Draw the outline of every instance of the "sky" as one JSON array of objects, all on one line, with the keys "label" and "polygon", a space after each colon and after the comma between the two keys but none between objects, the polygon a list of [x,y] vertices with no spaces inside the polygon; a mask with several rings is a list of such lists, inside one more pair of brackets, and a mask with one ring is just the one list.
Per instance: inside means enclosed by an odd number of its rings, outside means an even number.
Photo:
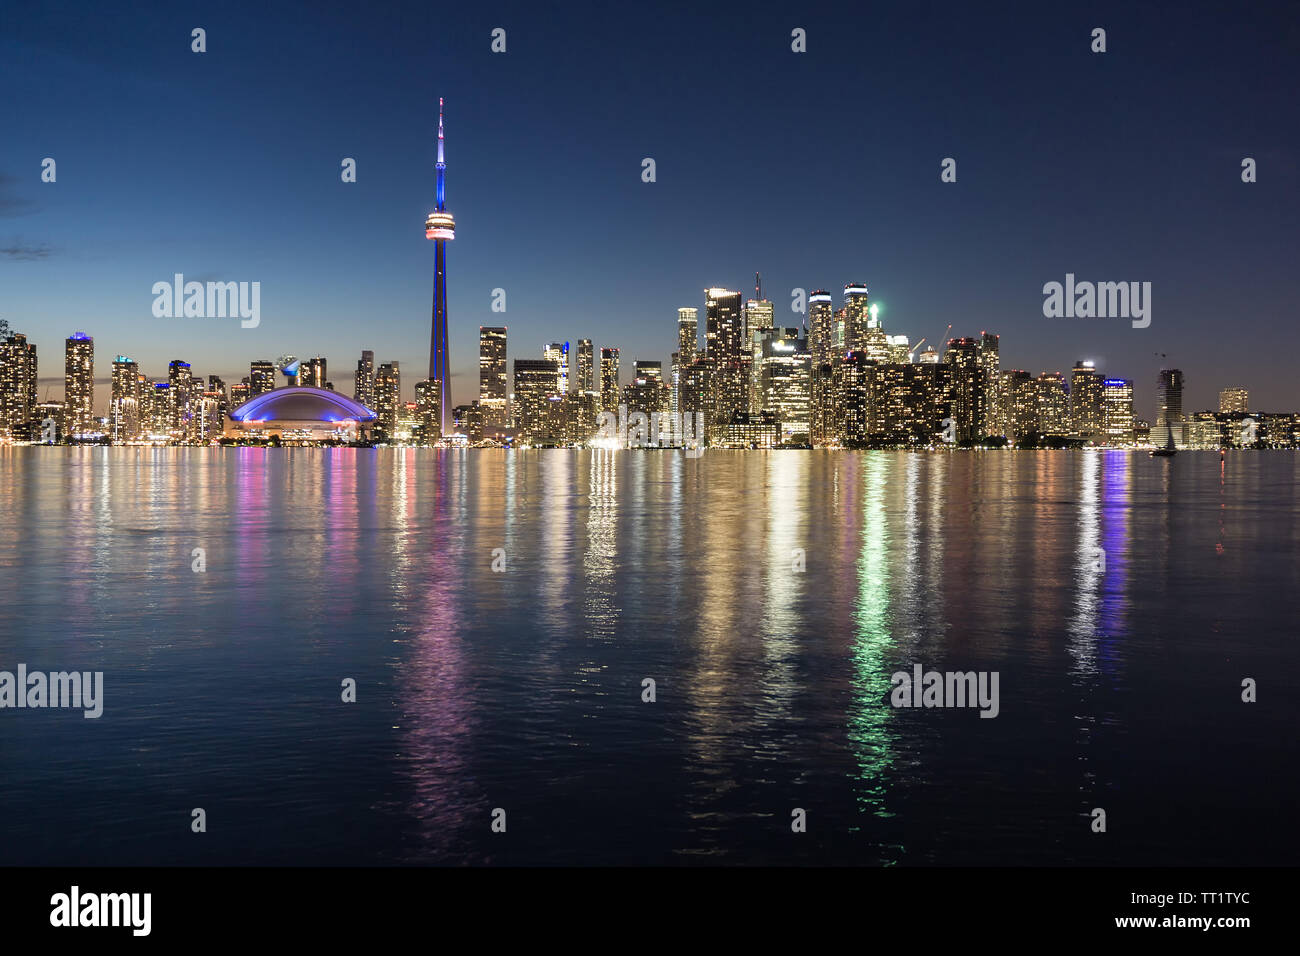
[{"label": "sky", "polygon": [[[438,97],[446,97],[447,206],[458,226],[447,254],[453,403],[477,398],[477,327],[507,325],[509,357],[539,358],[546,342],[584,339],[621,348],[625,377],[635,359],[667,361],[676,344],[676,309],[703,306],[706,287],[752,290],[756,270],[781,325],[798,325],[791,291],[868,285],[886,331],[917,339],[999,332],[1003,368],[1067,371],[1080,358],[1135,384],[1138,414],[1152,416],[1159,367],[1184,369],[1188,410],[1216,407],[1220,387],[1246,385],[1256,411],[1300,410],[1292,337],[1300,214],[1300,19],[1293,4],[776,4],[393,4],[32,4],[9,8],[0,35],[0,317],[34,341],[52,398],[62,394],[63,339],[80,329],[95,337],[98,381],[121,352],[158,378],[174,358],[237,383],[253,360],[326,355],[334,386],[348,393],[361,349],[402,365],[405,398],[427,371],[434,258],[422,221],[433,206]],[[152,285],[181,272],[188,280],[261,282],[260,325],[219,318],[155,318]],[[1151,326],[1138,330],[1126,319],[1045,318],[1043,285],[1076,280],[1151,282]],[[357,182],[341,182],[343,158],[356,159]],[[1242,183],[1242,158],[1256,160],[1257,182]],[[1093,28],[1106,29],[1106,53],[1091,52]],[[943,159],[956,159],[957,182],[941,182]],[[206,30],[206,53],[191,52],[193,28]],[[806,53],[791,51],[793,29],[806,30]],[[56,182],[41,182],[44,158],[56,160]],[[505,29],[506,52],[491,52],[493,29]],[[642,182],[643,158],[655,159],[655,182]],[[493,289],[505,289],[505,313],[492,311]]]}]

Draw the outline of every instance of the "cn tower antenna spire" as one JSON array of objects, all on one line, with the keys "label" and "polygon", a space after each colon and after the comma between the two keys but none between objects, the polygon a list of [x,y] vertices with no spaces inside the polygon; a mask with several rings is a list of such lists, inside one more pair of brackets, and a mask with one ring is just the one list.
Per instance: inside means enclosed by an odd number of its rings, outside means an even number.
[{"label": "cn tower antenna spire", "polygon": [[438,146],[437,163],[440,166],[445,166],[444,149],[443,98],[440,97],[439,104]]}]

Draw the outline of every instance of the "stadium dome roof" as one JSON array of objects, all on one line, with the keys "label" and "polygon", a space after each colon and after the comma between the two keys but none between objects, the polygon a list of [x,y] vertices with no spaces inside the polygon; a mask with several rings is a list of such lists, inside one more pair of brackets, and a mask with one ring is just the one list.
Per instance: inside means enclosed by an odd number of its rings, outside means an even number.
[{"label": "stadium dome roof", "polygon": [[230,419],[239,422],[301,421],[335,422],[353,421],[362,423],[376,421],[377,414],[365,406],[334,391],[306,386],[286,386],[264,393],[242,404],[230,412]]}]

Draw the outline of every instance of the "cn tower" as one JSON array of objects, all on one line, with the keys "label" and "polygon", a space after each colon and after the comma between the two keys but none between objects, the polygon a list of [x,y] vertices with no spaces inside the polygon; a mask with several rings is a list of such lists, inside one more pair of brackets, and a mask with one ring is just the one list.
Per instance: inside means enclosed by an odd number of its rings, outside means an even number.
[{"label": "cn tower", "polygon": [[446,288],[446,243],[454,238],[454,217],[445,210],[445,173],[443,111],[443,101],[440,97],[437,148],[436,179],[436,209],[426,217],[426,238],[435,241],[435,272],[429,370],[429,379],[439,381],[439,399],[440,431],[445,434],[449,408],[449,376],[448,327]]}]

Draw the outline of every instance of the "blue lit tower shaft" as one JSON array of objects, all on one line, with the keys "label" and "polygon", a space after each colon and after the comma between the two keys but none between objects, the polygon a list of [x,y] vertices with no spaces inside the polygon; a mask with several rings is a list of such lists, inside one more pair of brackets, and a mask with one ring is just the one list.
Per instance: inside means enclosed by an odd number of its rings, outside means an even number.
[{"label": "blue lit tower shaft", "polygon": [[439,381],[439,412],[441,433],[446,435],[450,401],[449,377],[448,320],[446,284],[446,242],[454,237],[454,220],[445,208],[445,170],[443,117],[442,112],[443,102],[440,98],[436,176],[436,211],[426,219],[426,237],[435,241],[435,271],[429,369],[429,379]]}]

